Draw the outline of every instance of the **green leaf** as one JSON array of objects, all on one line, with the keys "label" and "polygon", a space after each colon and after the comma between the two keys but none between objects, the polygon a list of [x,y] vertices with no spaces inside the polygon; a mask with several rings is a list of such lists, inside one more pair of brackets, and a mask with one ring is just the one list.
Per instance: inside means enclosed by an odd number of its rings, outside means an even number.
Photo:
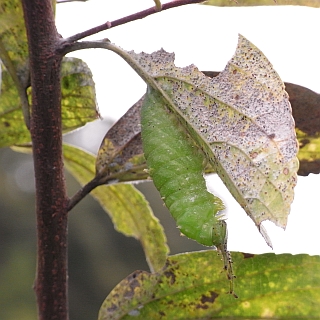
[{"label": "green leaf", "polygon": [[[166,243],[166,238],[163,229],[158,220],[153,214],[149,205],[142,194],[133,186],[129,184],[118,184],[110,186],[100,186],[91,192],[92,196],[100,203],[102,207],[109,215],[115,225],[115,229],[124,234],[138,239],[141,243],[145,253],[147,261],[152,272],[157,271],[162,268],[165,262],[168,251]],[[71,172],[81,185],[84,185],[93,179],[95,175],[95,157],[92,155],[80,149],[68,145],[64,145],[64,156],[66,168]]]},{"label": "green leaf", "polygon": [[226,293],[228,291],[225,273],[220,271],[221,260],[215,251],[202,251],[182,254],[169,257],[165,268],[155,275],[142,271],[137,271],[130,275],[119,283],[108,296],[103,303],[99,313],[98,320],[129,319],[176,319],[260,319],[264,318],[273,319],[315,319],[319,316],[320,293],[320,257],[316,256],[284,254],[280,255],[270,254],[255,255],[251,254],[233,253],[235,271],[237,275],[236,286],[237,299]]},{"label": "green leaf", "polygon": [[318,0],[239,0],[235,1],[225,0],[209,0],[204,3],[204,4],[208,5],[217,6],[238,6],[236,7],[245,6],[256,6],[277,5],[296,5],[303,6],[316,7],[316,8],[320,7],[320,4]]},{"label": "green leaf", "polygon": [[271,247],[271,242],[261,224],[265,220],[273,221],[277,226],[285,228],[293,196],[293,190],[297,180],[298,161],[296,155],[298,150],[290,104],[282,82],[270,63],[260,50],[243,37],[239,35],[239,43],[235,54],[222,73],[212,79],[208,78],[193,65],[182,69],[174,66],[174,55],[161,50],[152,54],[127,52],[109,43],[104,44],[106,48],[112,50],[124,58],[150,86],[159,91],[167,102],[169,107],[178,118],[198,146],[203,150],[212,166],[226,185],[231,193],[252,219],[267,242]]}]

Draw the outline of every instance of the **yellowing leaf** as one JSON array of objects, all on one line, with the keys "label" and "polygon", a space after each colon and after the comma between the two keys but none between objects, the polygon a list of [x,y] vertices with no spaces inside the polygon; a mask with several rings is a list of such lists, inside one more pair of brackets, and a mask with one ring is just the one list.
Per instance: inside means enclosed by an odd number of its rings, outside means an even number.
[{"label": "yellowing leaf", "polygon": [[105,44],[106,48],[114,51],[124,58],[150,86],[159,91],[167,101],[169,106],[196,143],[203,151],[213,167],[235,198],[250,216],[267,242],[271,247],[271,243],[261,224],[264,220],[271,220],[278,226],[285,228],[293,197],[293,190],[297,180],[298,161],[296,156],[298,150],[290,104],[282,81],[262,52],[242,36],[239,36],[239,43],[234,56],[220,75],[212,79],[208,78],[193,65],[182,69],[174,66],[174,55],[161,50],[152,54],[125,52],[109,43]]},{"label": "yellowing leaf", "polygon": [[0,0],[0,56],[6,66],[6,54],[13,64],[15,69],[21,73],[23,68],[26,67],[27,63],[26,59],[28,55],[28,49],[27,40],[24,22],[23,17],[23,13],[21,1],[17,0]]},{"label": "yellowing leaf", "polygon": [[[20,0],[0,0],[0,58],[2,61],[2,77],[0,93],[0,147],[9,146],[26,143],[31,141],[29,130],[26,128],[24,117],[28,122],[28,97],[31,102],[30,96],[31,92],[29,80],[28,49],[22,6]],[[91,72],[85,63],[79,59],[71,58],[64,58],[61,71],[62,83],[62,121],[63,131],[66,132],[82,126],[89,121],[96,120],[98,113],[96,106],[95,88]],[[29,97],[27,96],[26,89],[28,92]]]},{"label": "yellowing leaf", "polygon": [[272,319],[316,319],[319,315],[320,293],[320,257],[316,256],[284,254],[280,255],[270,254],[257,255],[232,252],[236,275],[238,276],[235,289],[239,297],[237,300],[232,295],[226,294],[226,278],[224,273],[219,271],[221,267],[221,260],[215,251],[201,251],[172,256],[168,258],[165,268],[156,274],[152,274],[142,271],[137,271],[130,275],[119,283],[108,296],[103,303],[99,313],[98,320],[127,319],[176,319]]},{"label": "yellowing leaf", "polygon": [[0,147],[11,146],[15,144],[20,144],[32,141],[31,140],[30,133],[25,124],[21,107],[18,91],[12,79],[7,71],[3,71],[2,74],[1,90],[0,95]]},{"label": "yellowing leaf", "polygon": [[310,173],[320,173],[320,131],[309,135],[301,130],[297,129],[297,136],[299,143],[300,149],[298,155],[299,160],[300,164],[299,174],[303,175],[307,175]]},{"label": "yellowing leaf", "polygon": [[[104,185],[96,188],[91,193],[96,200],[100,203],[102,207],[108,214],[114,223],[115,229],[127,236],[131,236],[139,240],[143,248],[151,271],[157,271],[163,267],[167,256],[168,250],[166,239],[163,229],[159,221],[154,215],[148,203],[140,192],[133,186],[129,184],[117,184],[109,186]],[[84,185],[93,179],[95,175],[95,157],[87,152],[72,146],[64,145],[63,151],[66,167],[79,182],[80,184]]]},{"label": "yellowing leaf", "polygon": [[[65,58],[62,63],[61,79],[62,101],[62,124],[64,133],[73,130],[82,126],[88,122],[96,119],[98,115],[95,92],[95,86],[93,81],[91,72],[86,63],[79,59],[73,58]],[[2,73],[2,79],[0,97],[0,147],[9,146],[26,143],[31,141],[30,133],[25,124],[22,112],[21,105],[19,98],[18,90],[8,72],[5,69]],[[31,90],[27,90],[30,98]]]},{"label": "yellowing leaf", "polygon": [[85,62],[76,58],[67,57],[63,59],[61,70],[61,82],[62,98],[61,103],[63,132],[67,132],[83,126],[88,122],[92,121],[98,118],[99,114],[97,109],[97,105],[95,91],[95,85],[93,80],[91,71]]}]

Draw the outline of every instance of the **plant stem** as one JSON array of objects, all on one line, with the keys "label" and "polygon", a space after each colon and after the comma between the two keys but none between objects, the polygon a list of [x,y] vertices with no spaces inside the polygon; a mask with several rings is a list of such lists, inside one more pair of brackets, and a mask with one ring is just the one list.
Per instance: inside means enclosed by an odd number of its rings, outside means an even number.
[{"label": "plant stem", "polygon": [[32,105],[31,132],[35,172],[36,192],[37,239],[37,270],[35,286],[38,308],[38,315],[40,320],[55,319],[68,320],[67,279],[67,197],[63,170],[62,149],[61,111],[60,71],[62,56],[56,54],[55,48],[60,40],[55,26],[53,9],[51,0],[22,0],[28,40],[32,93]]}]

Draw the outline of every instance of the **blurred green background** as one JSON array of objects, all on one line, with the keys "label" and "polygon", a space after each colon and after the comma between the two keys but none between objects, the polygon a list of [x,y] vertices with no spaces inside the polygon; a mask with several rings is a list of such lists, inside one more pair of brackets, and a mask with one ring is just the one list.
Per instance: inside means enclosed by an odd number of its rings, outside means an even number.
[{"label": "blurred green background", "polygon": [[[149,271],[143,251],[138,241],[116,232],[110,219],[95,200],[89,195],[70,212],[69,221],[69,297],[70,319],[84,320],[97,319],[98,312],[102,302],[115,285],[132,272],[139,269]],[[0,202],[0,320],[33,320],[37,318],[37,314],[34,293],[32,289],[35,275],[36,259],[36,232],[34,184],[32,156],[15,152],[8,148],[0,149],[0,179],[1,183]],[[180,236],[173,220],[163,204],[158,193],[151,182],[146,182],[136,185],[147,197],[156,215],[164,226],[168,239],[171,254],[205,248],[195,242]],[[96,121],[73,133],[66,136],[66,141],[82,147],[92,152],[96,153],[103,137],[111,124],[105,121]],[[74,194],[80,186],[71,175],[66,172],[66,178],[69,196]]]}]

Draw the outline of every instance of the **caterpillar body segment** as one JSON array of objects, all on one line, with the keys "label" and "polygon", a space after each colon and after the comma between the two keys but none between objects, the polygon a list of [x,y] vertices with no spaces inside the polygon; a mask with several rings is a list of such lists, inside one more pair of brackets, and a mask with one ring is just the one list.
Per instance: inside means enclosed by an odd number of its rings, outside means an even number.
[{"label": "caterpillar body segment", "polygon": [[178,227],[184,235],[206,246],[215,246],[222,255],[227,276],[230,283],[230,293],[237,297],[233,288],[233,281],[235,277],[233,273],[231,255],[227,248],[227,225],[220,213],[224,208],[222,201],[217,197],[207,191],[206,183],[203,174],[206,162],[203,153],[192,141],[190,137],[178,122],[177,118],[166,107],[164,99],[150,87],[145,97],[141,112],[141,129],[143,148],[150,175],[161,196],[170,212],[176,221]]},{"label": "caterpillar body segment", "polygon": [[143,148],[150,174],[165,203],[182,233],[204,245],[209,246],[215,245],[217,247],[225,241],[226,232],[220,222],[221,218],[217,214],[224,209],[222,201],[207,191],[206,183],[203,174],[205,159],[201,150],[193,144],[187,133],[178,122],[175,117],[166,107],[163,98],[152,89],[149,89],[149,93],[146,95],[141,114],[142,134]]}]

